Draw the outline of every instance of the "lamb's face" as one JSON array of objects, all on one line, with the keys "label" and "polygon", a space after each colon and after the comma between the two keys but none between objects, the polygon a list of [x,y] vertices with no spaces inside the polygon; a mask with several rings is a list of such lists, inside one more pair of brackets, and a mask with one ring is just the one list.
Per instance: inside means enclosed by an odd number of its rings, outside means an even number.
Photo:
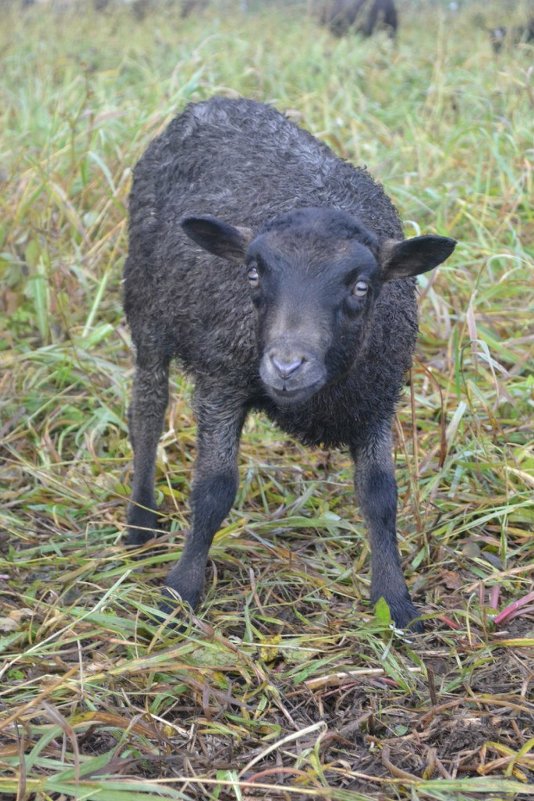
[{"label": "lamb's face", "polygon": [[366,326],[370,324],[370,312],[382,284],[378,262],[371,249],[356,238],[341,236],[344,231],[325,229],[323,215],[315,213],[311,219],[280,230],[275,228],[257,237],[248,249],[246,265],[252,299],[258,314],[258,340],[260,355],[260,377],[269,396],[282,406],[303,403],[324,386],[349,370],[365,337]]},{"label": "lamb's face", "polygon": [[431,235],[405,240],[379,239],[347,213],[332,208],[300,208],[281,215],[267,222],[255,237],[248,229],[238,228],[209,215],[184,218],[182,225],[187,235],[208,252],[234,262],[249,285],[252,299],[258,315],[259,374],[268,394],[279,404],[288,405],[303,403],[326,384],[347,373],[354,363],[372,322],[372,308],[385,281],[410,277],[434,268],[451,254],[456,244],[452,239]]}]

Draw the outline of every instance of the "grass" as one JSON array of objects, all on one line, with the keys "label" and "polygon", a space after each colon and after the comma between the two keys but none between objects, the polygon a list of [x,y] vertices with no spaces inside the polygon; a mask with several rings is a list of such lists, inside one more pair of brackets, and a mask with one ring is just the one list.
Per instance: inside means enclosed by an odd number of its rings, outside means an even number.
[{"label": "grass", "polygon": [[[325,799],[329,800],[523,798],[534,796],[534,733],[531,694],[533,631],[532,386],[532,252],[534,243],[531,48],[521,45],[494,58],[479,20],[499,21],[500,4],[468,4],[454,17],[435,6],[405,5],[397,47],[384,40],[333,39],[309,19],[276,5],[242,14],[225,4],[183,22],[171,9],[135,23],[125,8],[110,14],[3,11],[0,161],[1,440],[0,621],[0,799],[47,801],[65,798],[136,801],[162,796],[177,799]],[[436,231],[460,240],[453,258],[420,281],[421,329],[418,352],[395,426],[401,548],[409,584],[428,621],[426,634],[414,637],[390,629],[386,614],[374,614],[368,603],[368,545],[353,499],[350,462],[345,453],[303,449],[258,416],[248,422],[240,454],[241,487],[234,509],[214,542],[206,597],[197,617],[179,609],[188,625],[185,634],[166,630],[154,618],[161,581],[183,545],[195,436],[188,385],[179,377],[159,451],[157,483],[164,533],[156,551],[140,550],[136,560],[120,546],[132,469],[125,417],[132,367],[120,301],[120,275],[126,251],[126,210],[132,167],[152,137],[188,102],[218,93],[251,95],[285,110],[342,156],[368,165],[399,205],[408,235]]]}]

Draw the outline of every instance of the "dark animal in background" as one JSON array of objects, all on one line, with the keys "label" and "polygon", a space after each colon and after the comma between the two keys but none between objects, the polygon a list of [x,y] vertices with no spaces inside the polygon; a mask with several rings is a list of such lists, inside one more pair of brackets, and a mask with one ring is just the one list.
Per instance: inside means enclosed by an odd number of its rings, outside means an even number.
[{"label": "dark animal in background", "polygon": [[534,42],[534,16],[524,25],[509,28],[502,26],[489,29],[490,41],[494,52],[499,53],[504,47],[516,44]]},{"label": "dark animal in background", "polygon": [[125,268],[124,302],[136,355],[136,370],[128,423],[134,451],[133,491],[128,516],[130,546],[141,545],[153,536],[156,525],[154,482],[156,451],[168,400],[169,361],[175,357],[195,381],[195,411],[198,424],[196,470],[190,499],[192,520],[181,558],[166,578],[166,585],[195,608],[201,597],[211,540],[232,506],[238,483],[238,447],[243,424],[250,409],[262,410],[285,431],[306,443],[348,447],[356,465],[355,482],[360,505],[371,536],[371,601],[384,597],[398,626],[405,626],[417,615],[403,578],[396,538],[396,488],[392,455],[392,417],[412,358],[417,330],[415,275],[433,269],[453,252],[455,240],[431,235],[404,240],[398,214],[380,185],[363,169],[356,168],[336,157],[330,149],[272,108],[254,101],[217,98],[188,106],[148,148],[136,167],[130,199],[129,252]]},{"label": "dark animal in background", "polygon": [[182,0],[181,4],[180,13],[182,18],[186,18],[190,16],[195,13],[203,12],[208,6],[208,0]]},{"label": "dark animal in background", "polygon": [[143,21],[151,7],[151,0],[134,0],[127,4],[123,2],[111,0],[93,0],[93,8],[98,12],[103,12],[111,10],[116,10],[121,7],[129,7],[133,16],[139,21]]},{"label": "dark animal in background", "polygon": [[391,38],[395,37],[398,27],[398,16],[393,0],[331,0],[321,5],[320,14],[320,22],[328,27],[334,35],[340,37],[352,30],[368,37],[372,35],[375,30],[386,30]]}]

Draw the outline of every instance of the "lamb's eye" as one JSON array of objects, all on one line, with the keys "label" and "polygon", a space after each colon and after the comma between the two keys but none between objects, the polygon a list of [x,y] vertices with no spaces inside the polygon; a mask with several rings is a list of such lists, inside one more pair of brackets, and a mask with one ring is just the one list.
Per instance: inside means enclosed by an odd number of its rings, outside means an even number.
[{"label": "lamb's eye", "polygon": [[367,294],[368,290],[368,284],[366,281],[360,280],[353,286],[352,291],[353,296],[361,298]]},{"label": "lamb's eye", "polygon": [[259,284],[259,275],[256,267],[253,266],[248,269],[247,277],[251,287],[257,287]]}]

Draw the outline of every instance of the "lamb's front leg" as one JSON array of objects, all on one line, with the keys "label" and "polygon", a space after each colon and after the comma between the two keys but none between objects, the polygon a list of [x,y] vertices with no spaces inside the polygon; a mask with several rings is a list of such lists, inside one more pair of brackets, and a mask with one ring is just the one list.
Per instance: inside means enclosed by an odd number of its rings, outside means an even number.
[{"label": "lamb's front leg", "polygon": [[[191,526],[180,560],[168,575],[165,584],[194,608],[198,605],[203,591],[208,553],[214,536],[229,511],[234,500],[238,484],[238,474],[237,459],[240,435],[246,414],[243,398],[234,389],[215,388],[213,392],[197,387],[196,398],[196,408],[198,425],[197,438],[197,455],[195,473],[190,502],[191,510]],[[164,606],[168,611],[171,605],[167,601]]]},{"label": "lamb's front leg", "polygon": [[[387,601],[395,624],[401,628],[406,628],[419,613],[412,602],[403,576],[397,542],[396,527],[397,492],[392,455],[392,438],[389,426],[385,426],[369,431],[364,440],[351,448],[351,453],[355,462],[355,486],[360,506],[369,531],[371,550],[371,601],[375,604],[382,596]],[[418,622],[411,625],[414,630],[421,631],[424,627]]]}]

